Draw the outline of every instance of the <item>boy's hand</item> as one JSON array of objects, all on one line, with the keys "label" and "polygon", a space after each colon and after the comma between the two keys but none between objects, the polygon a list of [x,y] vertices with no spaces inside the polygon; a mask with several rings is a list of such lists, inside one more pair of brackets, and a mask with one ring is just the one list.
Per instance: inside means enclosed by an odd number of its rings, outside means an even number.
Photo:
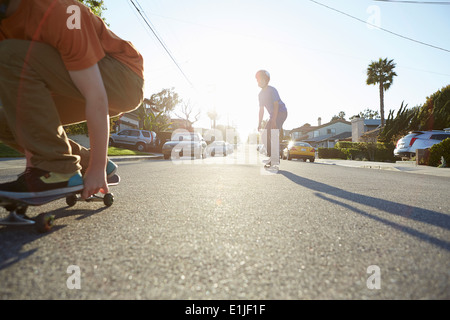
[{"label": "boy's hand", "polygon": [[103,170],[92,170],[91,171],[89,167],[84,176],[84,188],[82,194],[82,199],[85,200],[91,196],[100,192],[104,194],[108,193],[109,191],[106,178],[106,172]]}]

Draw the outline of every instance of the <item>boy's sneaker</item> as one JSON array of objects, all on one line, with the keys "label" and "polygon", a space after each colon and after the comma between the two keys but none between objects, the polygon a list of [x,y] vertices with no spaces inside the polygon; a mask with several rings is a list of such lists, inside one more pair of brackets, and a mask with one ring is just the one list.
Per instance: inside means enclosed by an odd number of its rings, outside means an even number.
[{"label": "boy's sneaker", "polygon": [[118,171],[118,167],[115,163],[108,159],[108,161],[106,169],[107,178],[113,177],[117,172]]},{"label": "boy's sneaker", "polygon": [[16,181],[0,184],[0,196],[4,196],[19,199],[42,197],[55,195],[63,193],[77,192],[83,189],[83,180],[80,172],[69,174],[61,174],[47,171],[36,168],[28,167],[25,172],[20,175]]},{"label": "boy's sneaker", "polygon": [[[118,170],[118,166],[115,163],[108,159],[108,160],[106,168],[106,172],[107,178],[111,178],[112,177],[116,174]],[[88,168],[83,168],[81,171],[81,173],[84,177],[85,171]]]}]

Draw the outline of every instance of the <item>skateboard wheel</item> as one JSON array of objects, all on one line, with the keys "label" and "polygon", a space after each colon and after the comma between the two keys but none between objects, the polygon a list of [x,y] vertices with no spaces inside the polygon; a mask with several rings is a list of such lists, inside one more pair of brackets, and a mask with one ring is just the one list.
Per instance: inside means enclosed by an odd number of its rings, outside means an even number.
[{"label": "skateboard wheel", "polygon": [[106,193],[103,199],[104,205],[108,207],[112,206],[112,205],[114,202],[114,198],[113,194],[109,193],[107,195]]},{"label": "skateboard wheel", "polygon": [[45,233],[50,231],[54,225],[55,217],[54,215],[44,214],[40,214],[36,219],[36,227],[37,231],[41,233]]},{"label": "skateboard wheel", "polygon": [[76,204],[77,200],[77,196],[75,195],[71,195],[66,197],[66,203],[69,207],[73,207]]}]

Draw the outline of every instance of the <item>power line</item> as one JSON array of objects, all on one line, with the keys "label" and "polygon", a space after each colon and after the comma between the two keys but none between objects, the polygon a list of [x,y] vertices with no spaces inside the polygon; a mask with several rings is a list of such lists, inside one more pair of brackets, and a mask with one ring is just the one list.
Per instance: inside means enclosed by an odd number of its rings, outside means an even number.
[{"label": "power line", "polygon": [[396,36],[416,43],[427,46],[450,53],[450,50],[440,47],[433,45],[417,40],[404,36],[381,27],[370,23],[361,19],[344,12],[314,0],[309,0],[309,1],[339,13],[358,21],[371,26],[382,31],[389,33]]},{"label": "power line", "polygon": [[429,1],[431,2],[423,1],[409,1],[391,0],[375,0],[373,1],[384,2],[400,3],[409,4],[424,4],[441,5],[450,5],[450,2],[441,2]]},{"label": "power line", "polygon": [[[170,58],[190,85],[193,87],[193,85],[180,66],[171,53],[166,45],[161,38],[156,32],[155,28],[151,25],[148,18],[143,9],[137,0],[130,0],[130,1],[148,27],[161,45]],[[136,5],[134,1],[136,1],[138,5]]]}]

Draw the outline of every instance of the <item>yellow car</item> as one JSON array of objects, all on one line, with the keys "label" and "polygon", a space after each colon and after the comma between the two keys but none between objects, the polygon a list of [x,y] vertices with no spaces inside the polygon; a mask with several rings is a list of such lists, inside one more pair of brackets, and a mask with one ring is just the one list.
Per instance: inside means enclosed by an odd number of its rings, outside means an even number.
[{"label": "yellow car", "polygon": [[309,143],[298,141],[291,141],[288,145],[283,151],[283,155],[282,158],[284,159],[291,160],[292,158],[296,158],[306,160],[304,161],[309,160],[310,162],[314,162],[315,158],[315,150]]}]

